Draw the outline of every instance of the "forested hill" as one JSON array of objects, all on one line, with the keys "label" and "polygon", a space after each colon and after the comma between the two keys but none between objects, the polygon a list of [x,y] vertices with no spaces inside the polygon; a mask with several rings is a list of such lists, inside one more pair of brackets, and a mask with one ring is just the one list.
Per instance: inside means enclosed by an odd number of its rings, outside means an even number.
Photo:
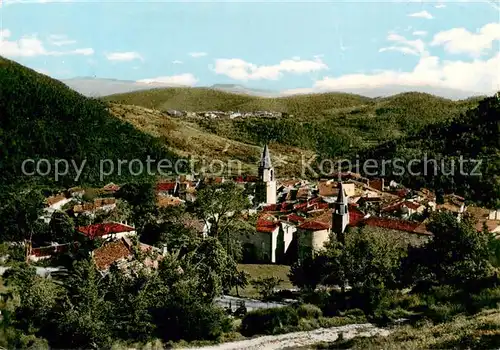
[{"label": "forested hill", "polygon": [[[476,108],[470,110],[456,118],[444,121],[436,125],[431,125],[410,136],[388,142],[369,150],[363,155],[363,159],[392,159],[401,158],[406,160],[406,164],[412,159],[417,159],[422,161],[412,167],[414,173],[421,172],[422,176],[414,176],[405,171],[404,175],[391,177],[411,186],[426,186],[447,192],[454,192],[464,196],[469,200],[494,207],[500,207],[500,99],[496,96],[486,98],[480,102]],[[431,161],[427,161],[427,171],[424,173],[424,159],[437,161],[437,169]],[[463,171],[460,170],[460,159],[463,159]],[[387,167],[386,173],[392,173],[393,168]],[[475,170],[478,160],[480,164]]]},{"label": "forested hill", "polygon": [[[153,159],[174,157],[156,139],[137,130],[131,124],[121,121],[110,114],[102,102],[84,97],[58,81],[36,72],[12,61],[0,57],[0,184],[5,185],[32,182],[66,186],[82,183],[94,184],[99,182],[99,164],[101,159],[124,160],[140,159],[146,161],[148,154]],[[76,172],[71,164],[67,175],[61,177],[58,182],[54,182],[54,174],[50,173],[44,177],[24,176],[20,169],[25,159],[47,159],[53,167],[55,159],[65,159],[80,166],[85,158],[87,161],[79,181],[75,181]],[[118,180],[116,173],[108,177],[103,181]],[[27,170],[33,172],[33,165],[28,164]],[[122,173],[121,178],[129,175],[129,171]],[[47,164],[40,168],[45,173]]]},{"label": "forested hill", "polygon": [[232,119],[197,119],[188,121],[198,124],[202,131],[250,145],[261,145],[269,142],[288,147],[294,147],[314,152],[326,157],[344,156],[349,152],[372,146],[407,135],[427,125],[456,117],[470,108],[477,106],[478,98],[458,101],[454,101],[424,93],[410,92],[382,98],[367,98],[359,95],[333,92],[317,94],[270,98],[243,95],[204,88],[164,88],[107,96],[102,100],[128,105],[134,105],[165,112],[171,109],[191,111],[208,111],[212,110],[227,111],[271,111],[287,113],[285,117],[274,119],[270,118],[250,117]]}]

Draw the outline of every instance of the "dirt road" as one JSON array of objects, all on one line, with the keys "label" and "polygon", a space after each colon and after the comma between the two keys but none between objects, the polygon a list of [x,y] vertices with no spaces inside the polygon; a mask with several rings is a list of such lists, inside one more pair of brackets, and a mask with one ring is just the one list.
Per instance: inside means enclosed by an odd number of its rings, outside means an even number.
[{"label": "dirt road", "polygon": [[217,345],[197,348],[188,348],[192,350],[235,350],[239,349],[254,350],[273,350],[302,347],[311,345],[322,342],[332,342],[336,340],[341,332],[344,339],[349,339],[358,336],[365,336],[369,337],[378,335],[385,336],[389,334],[388,330],[378,328],[371,324],[355,324],[338,327],[327,328],[310,331],[297,332],[273,336],[264,336],[246,340],[221,344]]}]

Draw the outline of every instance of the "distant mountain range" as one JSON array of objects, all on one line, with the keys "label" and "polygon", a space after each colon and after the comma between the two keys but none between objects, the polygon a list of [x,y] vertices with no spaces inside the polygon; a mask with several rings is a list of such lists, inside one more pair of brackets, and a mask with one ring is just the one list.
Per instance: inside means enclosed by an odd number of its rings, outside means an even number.
[{"label": "distant mountain range", "polygon": [[[62,82],[74,90],[88,97],[99,97],[111,95],[158,88],[179,87],[184,87],[181,85],[158,83],[144,83],[132,81],[109,79],[103,79],[87,77],[64,80]],[[373,98],[380,97],[385,97],[404,92],[423,92],[442,97],[454,100],[458,100],[483,95],[478,93],[453,89],[428,86],[413,86],[390,85],[382,87],[367,88],[341,89],[334,92],[350,93]],[[233,93],[261,97],[278,97],[292,94],[287,93],[261,89],[250,88],[236,84],[216,84],[209,87],[213,89]]]}]

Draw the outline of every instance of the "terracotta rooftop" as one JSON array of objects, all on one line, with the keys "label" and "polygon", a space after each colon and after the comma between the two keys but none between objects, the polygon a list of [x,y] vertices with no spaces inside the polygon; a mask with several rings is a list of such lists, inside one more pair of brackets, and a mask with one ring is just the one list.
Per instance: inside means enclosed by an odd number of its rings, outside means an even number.
[{"label": "terracotta rooftop", "polygon": [[158,196],[157,199],[157,206],[162,207],[174,206],[183,204],[185,202],[184,201],[177,197],[167,196]]},{"label": "terracotta rooftop", "polygon": [[61,201],[66,199],[66,196],[62,194],[60,194],[53,196],[49,197],[46,199],[46,203],[50,206],[51,206]]},{"label": "terracotta rooftop", "polygon": [[287,215],[285,215],[280,218],[284,221],[288,221],[294,223],[301,223],[305,221],[306,219],[303,217],[293,213]]},{"label": "terracotta rooftop", "polygon": [[120,188],[120,186],[113,183],[109,183],[103,187],[103,190],[109,192],[115,192],[119,190]]},{"label": "terracotta rooftop", "polygon": [[354,206],[349,205],[349,225],[352,226],[356,226],[364,220],[365,214],[360,211]]},{"label": "terracotta rooftop", "polygon": [[483,229],[483,225],[486,224],[488,231],[492,232],[500,227],[500,220],[481,220],[476,223],[476,227],[475,225],[477,231],[482,231]]},{"label": "terracotta rooftop", "polygon": [[414,232],[420,225],[420,223],[403,220],[399,220],[386,218],[374,217],[370,217],[363,221],[366,225],[402,231],[409,232]]},{"label": "terracotta rooftop", "polygon": [[82,227],[78,227],[78,232],[79,232],[92,239],[96,237],[101,237],[107,235],[134,231],[136,230],[132,227],[118,223],[102,223],[100,224],[95,224],[87,226]]},{"label": "terracotta rooftop", "polygon": [[37,257],[42,257],[53,256],[58,254],[65,253],[78,246],[78,243],[72,244],[73,243],[70,243],[66,244],[62,244],[58,245],[41,247],[33,248],[31,250],[31,255]]},{"label": "terracotta rooftop", "polygon": [[[133,256],[133,244],[129,239],[122,238],[122,239],[112,242],[106,244],[97,249],[93,253],[93,258],[99,270],[105,270],[110,267],[114,263],[123,259],[127,259]],[[140,243],[140,251],[147,252],[155,250],[155,248],[146,244]]]},{"label": "terracotta rooftop", "polygon": [[276,217],[270,214],[262,214],[257,220],[256,224],[256,228],[258,232],[272,232],[279,226],[279,222]]},{"label": "terracotta rooftop", "polygon": [[176,182],[161,182],[163,183],[158,183],[156,186],[156,190],[160,192],[165,191],[172,191],[174,190],[176,186]]},{"label": "terracotta rooftop", "polygon": [[107,205],[111,205],[116,204],[116,199],[114,198],[96,198],[93,203],[86,203],[75,205],[73,208],[73,212],[78,213],[95,211]]},{"label": "terracotta rooftop", "polygon": [[318,184],[319,195],[322,196],[333,196],[338,195],[338,191],[337,182],[331,181],[319,181]]},{"label": "terracotta rooftop", "polygon": [[299,229],[312,231],[316,231],[329,229],[331,228],[332,216],[332,212],[331,210],[327,210],[322,214],[312,218],[304,222],[298,226]]}]

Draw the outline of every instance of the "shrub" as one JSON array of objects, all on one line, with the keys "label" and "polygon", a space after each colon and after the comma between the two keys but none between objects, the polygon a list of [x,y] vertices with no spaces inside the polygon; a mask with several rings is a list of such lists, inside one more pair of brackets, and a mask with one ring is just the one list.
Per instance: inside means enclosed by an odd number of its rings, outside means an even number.
[{"label": "shrub", "polygon": [[343,316],[361,317],[363,317],[365,316],[365,312],[363,310],[356,308],[352,309],[350,309],[345,311],[342,315]]},{"label": "shrub", "polygon": [[317,318],[318,318],[322,316],[322,312],[320,308],[314,305],[310,304],[301,304],[297,309],[298,315],[302,318],[310,319]]},{"label": "shrub", "polygon": [[242,321],[241,328],[241,333],[245,336],[250,336],[258,334],[274,334],[279,333],[287,326],[297,326],[299,322],[299,317],[296,309],[292,307],[288,306],[286,307],[263,309],[252,311],[246,314]]},{"label": "shrub", "polygon": [[435,322],[441,323],[449,321],[458,314],[463,313],[464,309],[463,305],[459,304],[447,303],[442,304],[431,304],[429,307],[428,317]]},{"label": "shrub", "polygon": [[495,308],[499,306],[500,302],[500,287],[495,288],[487,289],[480,292],[479,294],[471,296],[471,301],[473,310],[477,312],[484,308]]}]

